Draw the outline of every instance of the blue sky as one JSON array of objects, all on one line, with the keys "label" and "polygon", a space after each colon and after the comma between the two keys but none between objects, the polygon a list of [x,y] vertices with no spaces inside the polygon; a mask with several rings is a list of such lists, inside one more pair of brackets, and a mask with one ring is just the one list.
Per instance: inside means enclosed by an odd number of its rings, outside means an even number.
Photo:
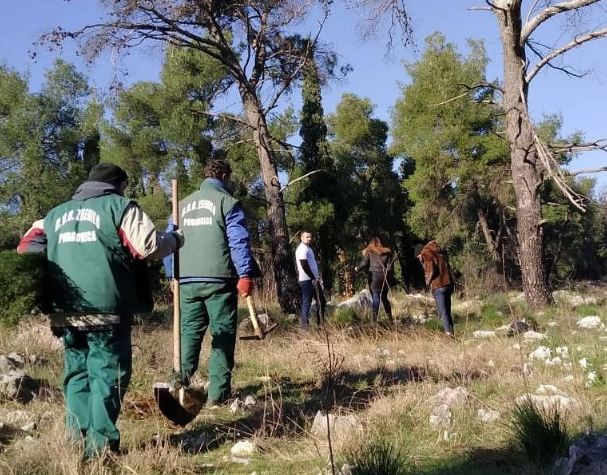
[{"label": "blue sky", "polygon": [[[415,45],[406,47],[399,46],[386,55],[386,37],[363,40],[356,28],[358,15],[343,9],[337,9],[329,20],[321,37],[322,41],[333,46],[343,61],[353,65],[353,70],[345,81],[331,84],[323,94],[325,112],[333,112],[343,93],[350,92],[370,99],[376,106],[376,116],[390,122],[390,110],[408,79],[404,71],[403,62],[413,62],[420,58],[426,36],[439,30],[465,54],[467,38],[484,39],[491,62],[488,68],[488,79],[501,78],[501,50],[496,21],[490,12],[469,10],[484,5],[484,0],[409,0],[408,5],[413,21]],[[44,48],[38,48],[36,62],[29,57],[28,52],[41,33],[59,25],[67,29],[97,21],[103,15],[96,0],[21,0],[5,2],[0,20],[0,60],[13,68],[30,75],[32,87],[36,88],[42,81],[44,71],[58,55],[77,64],[102,93],[106,91],[115,71],[110,54],[103,55],[93,66],[86,66],[74,53],[74,44],[66,43],[62,53],[51,52]],[[584,46],[566,57],[568,65],[591,72],[585,79],[574,79],[547,68],[533,81],[530,93],[530,106],[534,120],[540,120],[544,114],[560,113],[564,119],[563,134],[567,135],[575,131],[583,131],[587,139],[607,138],[607,40],[602,40]],[[140,80],[157,80],[161,53],[159,47],[149,45],[121,60],[120,67],[129,73],[122,80],[128,84]],[[597,152],[583,155],[572,163],[571,168],[576,170],[607,165],[607,153]],[[544,41],[552,41],[562,35],[562,22],[551,20],[537,32]],[[607,186],[607,173],[597,175],[600,188]],[[235,108],[233,98],[217,106]],[[296,105],[299,99],[295,97],[292,101]]]}]

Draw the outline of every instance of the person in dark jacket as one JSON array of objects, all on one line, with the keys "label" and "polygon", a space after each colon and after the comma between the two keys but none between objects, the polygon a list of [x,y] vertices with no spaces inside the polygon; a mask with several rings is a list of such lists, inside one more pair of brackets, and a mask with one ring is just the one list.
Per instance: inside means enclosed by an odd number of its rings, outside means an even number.
[{"label": "person in dark jacket", "polygon": [[454,287],[454,281],[447,258],[438,245],[433,239],[425,245],[417,257],[420,261],[424,270],[425,279],[426,285],[431,287],[434,296],[438,311],[442,321],[445,333],[448,336],[454,337],[454,327],[451,312],[451,297]]},{"label": "person in dark jacket", "polygon": [[[232,169],[226,160],[209,160],[204,169],[204,180],[198,190],[181,200],[179,204],[180,225],[187,243],[180,252],[181,359],[181,369],[178,383],[188,386],[199,365],[199,357],[204,336],[208,328],[211,335],[211,347],[208,363],[208,377],[209,381],[207,407],[213,407],[223,403],[230,397],[237,328],[237,296],[247,297],[253,292],[254,278],[260,275],[259,267],[253,256],[244,212],[240,203],[228,190]],[[172,265],[165,260],[168,274],[172,274]]]},{"label": "person in dark jacket", "polygon": [[373,322],[377,322],[381,300],[387,315],[391,322],[393,322],[392,309],[388,298],[389,282],[389,278],[392,268],[392,254],[391,249],[383,246],[379,237],[373,237],[370,241],[368,245],[363,251],[363,258],[355,268],[356,272],[366,270],[368,274],[368,281],[369,287],[372,297],[372,314]]},{"label": "person in dark jacket", "polygon": [[44,219],[36,221],[21,240],[17,249],[19,253],[45,253],[47,260],[49,277],[48,282],[52,310],[49,316],[53,333],[64,338],[64,386],[67,434],[71,439],[84,441],[84,457],[90,458],[107,451],[119,451],[120,436],[116,423],[131,376],[132,359],[130,318],[140,305],[137,298],[140,294],[137,270],[144,259],[159,259],[173,252],[184,243],[181,231],[166,233],[158,232],[151,220],[135,202],[123,196],[128,178],[124,170],[110,163],[100,163],[91,169],[88,179],[78,187],[72,199],[51,209]]}]

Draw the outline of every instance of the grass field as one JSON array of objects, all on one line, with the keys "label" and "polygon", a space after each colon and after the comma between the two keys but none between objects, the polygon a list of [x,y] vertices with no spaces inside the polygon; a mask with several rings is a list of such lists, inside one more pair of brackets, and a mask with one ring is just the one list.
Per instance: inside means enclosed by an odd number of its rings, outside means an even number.
[{"label": "grass field", "polygon": [[[498,294],[470,300],[454,300],[457,340],[443,338],[435,317],[422,324],[413,323],[412,316],[435,314],[431,300],[394,293],[391,297],[400,323],[392,328],[371,326],[362,312],[336,312],[328,323],[326,332],[301,333],[293,322],[270,306],[269,313],[282,322],[279,329],[262,342],[242,341],[238,342],[233,390],[242,401],[248,394],[256,398],[256,405],[233,413],[227,408],[204,410],[185,430],[171,426],[156,410],[151,389],[154,382],[169,379],[172,338],[167,309],[140,323],[133,329],[134,373],[119,422],[125,452],[110,465],[101,461],[81,464],[79,447],[67,444],[63,436],[63,405],[61,398],[62,352],[21,336],[32,323],[25,322],[18,328],[1,330],[0,351],[38,356],[36,362],[26,364],[25,373],[46,383],[54,396],[25,405],[5,400],[2,410],[25,410],[39,421],[35,430],[6,435],[1,439],[0,474],[66,474],[89,473],[161,474],[267,474],[306,474],[331,473],[330,447],[336,472],[346,463],[371,457],[392,456],[377,452],[377,447],[390,447],[397,456],[404,473],[433,474],[523,474],[550,473],[550,464],[543,468],[533,464],[516,442],[512,426],[517,397],[549,384],[580,403],[559,414],[570,437],[589,431],[600,431],[607,426],[607,333],[602,329],[581,330],[575,323],[584,316],[597,315],[605,322],[607,311],[601,287],[585,292],[597,298],[576,308],[563,301],[541,312],[531,312],[516,294]],[[334,435],[332,439],[311,435],[312,420],[320,409],[329,409],[332,414],[354,415],[363,429]],[[518,335],[475,340],[474,330],[490,330],[524,317],[547,337],[539,342],[528,342]],[[469,395],[463,403],[451,406],[451,424],[437,429],[430,424],[430,416],[437,403],[435,395],[445,388],[465,387]],[[253,439],[259,447],[246,465],[232,460],[230,448],[241,439]],[[527,356],[541,345],[562,356],[560,364],[550,365]],[[477,417],[480,409],[499,411],[499,419],[489,424]],[[199,377],[204,380],[209,341],[205,341]]]}]

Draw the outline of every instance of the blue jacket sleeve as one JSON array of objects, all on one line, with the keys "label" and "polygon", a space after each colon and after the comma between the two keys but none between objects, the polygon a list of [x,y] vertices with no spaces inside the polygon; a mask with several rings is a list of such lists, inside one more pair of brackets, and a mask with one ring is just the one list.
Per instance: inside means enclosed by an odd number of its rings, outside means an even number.
[{"label": "blue jacket sleeve", "polygon": [[260,273],[259,268],[252,254],[250,243],[250,237],[246,225],[245,216],[242,208],[240,204],[236,204],[226,216],[226,230],[231,257],[237,273],[239,277],[258,277]]},{"label": "blue jacket sleeve", "polygon": [[[173,279],[173,254],[171,253],[163,258],[163,264],[166,275],[168,279]],[[165,232],[169,232],[175,229],[173,224],[172,217],[168,217],[168,224]]]}]

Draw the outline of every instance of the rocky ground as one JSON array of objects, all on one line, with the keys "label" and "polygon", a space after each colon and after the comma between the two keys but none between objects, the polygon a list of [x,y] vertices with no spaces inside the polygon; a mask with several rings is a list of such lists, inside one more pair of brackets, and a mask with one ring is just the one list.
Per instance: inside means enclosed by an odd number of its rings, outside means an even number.
[{"label": "rocky ground", "polygon": [[[223,408],[205,410],[185,429],[176,428],[162,418],[154,404],[152,383],[168,379],[171,365],[171,331],[166,311],[144,318],[134,329],[134,374],[120,420],[124,452],[109,464],[100,460],[82,465],[79,448],[63,441],[62,348],[39,317],[24,319],[18,327],[0,332],[0,474],[116,473],[278,473],[351,473],[351,462],[373,443],[389,444],[400,450],[412,474],[491,474],[552,473],[554,464],[541,468],[530,463],[512,437],[513,410],[527,400],[548,411],[558,410],[573,441],[557,465],[558,473],[604,473],[606,438],[601,436],[607,426],[605,389],[607,384],[607,308],[602,287],[590,287],[580,291],[556,291],[556,305],[537,313],[528,309],[520,293],[498,294],[483,298],[455,299],[456,339],[443,338],[430,295],[395,293],[391,295],[399,322],[394,327],[368,324],[368,295],[362,293],[349,300],[333,304],[327,332],[299,333],[294,319],[258,302],[260,308],[282,324],[265,341],[239,341],[233,400]],[[202,359],[209,353],[206,341]]]}]

